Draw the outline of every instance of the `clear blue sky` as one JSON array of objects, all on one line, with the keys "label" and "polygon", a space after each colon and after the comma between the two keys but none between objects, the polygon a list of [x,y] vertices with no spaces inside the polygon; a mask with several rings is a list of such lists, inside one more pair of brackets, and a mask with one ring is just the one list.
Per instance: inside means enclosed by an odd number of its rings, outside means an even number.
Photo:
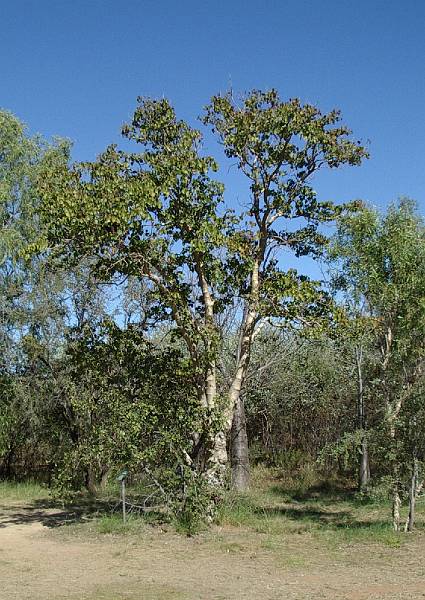
[{"label": "clear blue sky", "polygon": [[[194,120],[211,95],[232,86],[235,91],[276,87],[284,97],[299,96],[302,100],[317,103],[324,111],[337,106],[359,139],[370,140],[371,159],[364,166],[320,176],[316,186],[322,197],[337,200],[361,198],[381,207],[402,194],[416,199],[425,213],[425,3],[420,0],[290,0],[21,0],[0,0],[0,107],[9,109],[27,123],[32,132],[69,137],[75,142],[74,155],[76,159],[92,159],[109,143],[116,140],[120,125],[131,116],[137,95],[165,96],[170,98],[183,118]],[[238,195],[241,191],[230,186],[229,194]]]}]

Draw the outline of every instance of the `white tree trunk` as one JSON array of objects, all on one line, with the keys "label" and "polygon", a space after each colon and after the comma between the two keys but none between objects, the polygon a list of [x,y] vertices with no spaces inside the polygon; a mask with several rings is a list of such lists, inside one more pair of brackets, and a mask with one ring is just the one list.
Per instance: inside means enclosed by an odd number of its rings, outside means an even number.
[{"label": "white tree trunk", "polygon": [[359,487],[360,491],[365,489],[369,483],[370,475],[368,448],[366,434],[366,424],[364,399],[363,376],[363,350],[361,346],[356,348],[357,383],[358,388],[357,393],[358,428],[359,428],[361,432],[360,461],[359,468]]},{"label": "white tree trunk", "polygon": [[401,501],[398,486],[398,481],[395,481],[393,485],[392,504],[392,514],[393,528],[396,532],[400,531],[400,515]]},{"label": "white tree trunk", "polygon": [[415,455],[412,460],[412,464],[411,483],[409,493],[409,512],[406,529],[410,532],[413,531],[415,519],[415,512],[416,502],[418,483],[418,461]]}]

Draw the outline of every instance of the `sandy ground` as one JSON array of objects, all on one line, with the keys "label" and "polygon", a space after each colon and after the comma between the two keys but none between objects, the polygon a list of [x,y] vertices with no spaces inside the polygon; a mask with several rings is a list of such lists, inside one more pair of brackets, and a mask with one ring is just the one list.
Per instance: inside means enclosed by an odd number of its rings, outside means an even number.
[{"label": "sandy ground", "polygon": [[400,548],[389,548],[379,545],[348,545],[330,553],[307,535],[293,535],[282,540],[282,548],[267,549],[267,539],[261,534],[218,528],[207,534],[189,538],[148,526],[145,534],[137,538],[108,535],[84,537],[80,534],[65,534],[67,527],[59,527],[68,517],[58,510],[36,509],[17,505],[0,508],[0,600],[49,600],[53,599],[110,600],[162,599],[201,600],[243,600],[247,599],[284,600],[349,600],[384,599],[391,600],[425,598],[425,537],[419,535]]}]

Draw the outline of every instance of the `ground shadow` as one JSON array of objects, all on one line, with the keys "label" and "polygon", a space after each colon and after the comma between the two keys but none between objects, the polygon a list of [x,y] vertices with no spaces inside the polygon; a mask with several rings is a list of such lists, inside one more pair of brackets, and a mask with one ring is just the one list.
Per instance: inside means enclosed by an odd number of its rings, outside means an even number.
[{"label": "ground shadow", "polygon": [[341,483],[337,481],[324,481],[319,484],[307,487],[307,488],[294,486],[290,488],[278,484],[271,487],[270,492],[274,495],[288,501],[303,502],[318,502],[329,505],[344,502],[354,503],[356,497],[357,489],[354,487],[347,488],[346,484]]},{"label": "ground shadow", "polygon": [[278,506],[280,507],[255,508],[254,513],[265,518],[280,516],[293,520],[306,522],[307,521],[318,524],[338,524],[345,525],[353,519],[352,511],[334,511],[330,512],[319,508]]},{"label": "ground shadow", "polygon": [[389,527],[388,520],[382,519],[378,519],[368,520],[356,518],[355,514],[350,510],[330,511],[307,507],[293,507],[281,506],[279,507],[259,507],[254,510],[255,514],[266,519],[281,516],[295,522],[313,524],[318,527],[324,527],[332,529],[372,529]]},{"label": "ground shadow", "polygon": [[80,500],[77,505],[73,503],[67,504],[60,503],[50,500],[35,500],[27,504],[19,506],[8,506],[4,505],[0,506],[0,529],[15,525],[27,525],[39,523],[46,527],[53,528],[76,523],[86,522],[103,514],[110,514],[112,508],[110,502],[94,500]]}]

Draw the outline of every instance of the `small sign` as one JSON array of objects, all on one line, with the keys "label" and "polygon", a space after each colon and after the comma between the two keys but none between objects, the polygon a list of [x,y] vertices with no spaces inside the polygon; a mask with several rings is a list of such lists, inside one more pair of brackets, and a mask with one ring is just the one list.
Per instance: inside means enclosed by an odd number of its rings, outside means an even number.
[{"label": "small sign", "polygon": [[120,481],[124,481],[127,477],[128,475],[128,471],[127,470],[123,470],[117,477],[116,480],[122,482]]}]

